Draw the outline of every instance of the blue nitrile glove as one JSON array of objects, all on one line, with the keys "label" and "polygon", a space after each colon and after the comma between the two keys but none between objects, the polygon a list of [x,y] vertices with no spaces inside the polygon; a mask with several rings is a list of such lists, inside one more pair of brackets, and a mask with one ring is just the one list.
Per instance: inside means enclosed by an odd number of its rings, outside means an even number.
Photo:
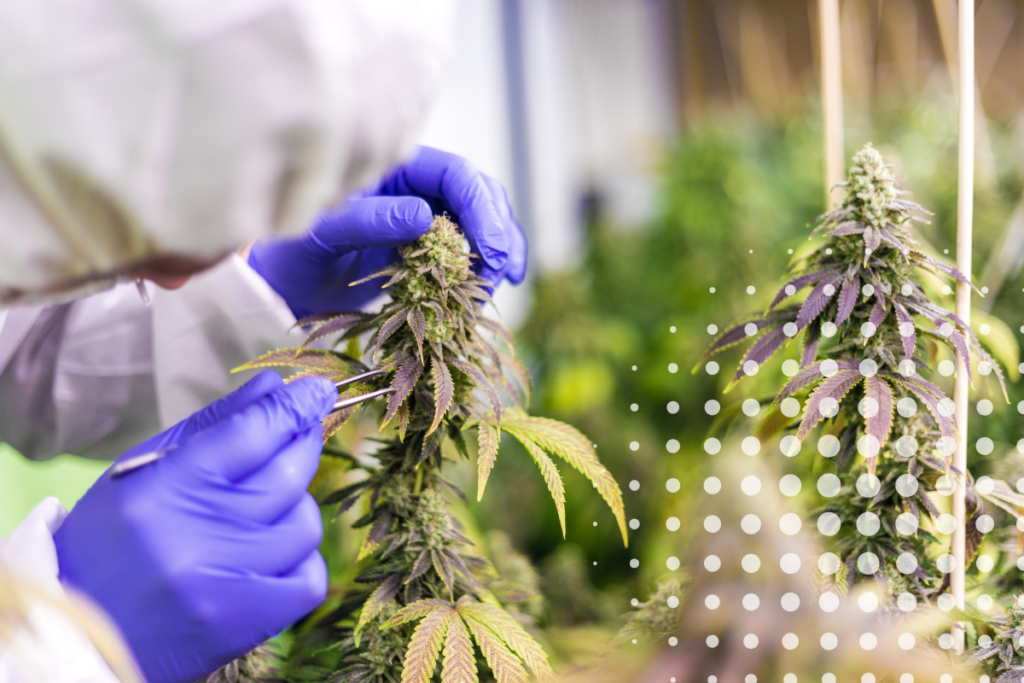
[{"label": "blue nitrile glove", "polygon": [[331,382],[317,378],[302,379],[286,386],[276,373],[268,371],[251,380],[247,385],[162,434],[130,450],[123,458],[174,446],[165,458],[116,480],[104,474],[73,509],[54,537],[62,580],[93,598],[118,624],[149,683],[185,683],[204,676],[270,638],[323,602],[327,588],[326,564],[318,551],[323,526],[316,501],[305,491],[318,466],[322,431],[320,423],[338,397]]},{"label": "blue nitrile glove", "polygon": [[382,279],[351,287],[347,285],[379,270],[399,258],[397,248],[420,237],[430,226],[433,215],[447,212],[463,229],[474,252],[483,257],[474,264],[478,273],[496,287],[504,278],[517,285],[526,276],[527,242],[512,213],[505,190],[497,181],[479,172],[463,157],[421,146],[409,160],[391,171],[375,185],[352,194],[339,208],[323,213],[308,233],[298,238],[262,240],[252,246],[248,262],[285,300],[295,315],[300,318],[314,313],[359,309],[381,292]]}]

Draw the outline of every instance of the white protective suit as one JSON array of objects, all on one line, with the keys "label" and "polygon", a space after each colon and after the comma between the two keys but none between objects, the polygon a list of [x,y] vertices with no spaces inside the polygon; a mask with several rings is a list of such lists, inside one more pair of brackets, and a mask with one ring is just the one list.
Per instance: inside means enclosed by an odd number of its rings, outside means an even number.
[{"label": "white protective suit", "polygon": [[[264,235],[302,231],[318,212],[399,160],[409,149],[452,51],[450,0],[35,0],[0,0],[0,305],[13,306],[0,312],[0,436],[34,460],[66,452],[106,459],[164,429],[238,386],[244,379],[226,371],[268,349],[287,344],[294,317],[268,285],[235,255],[174,292],[147,286],[153,305],[146,307],[133,282],[115,285],[117,270],[168,253],[213,259]],[[95,651],[57,628],[5,643],[0,621],[0,683],[115,680]],[[52,534],[63,520],[63,510],[51,499],[43,502],[8,542],[0,539],[0,574],[29,575],[48,591],[61,591]]]}]

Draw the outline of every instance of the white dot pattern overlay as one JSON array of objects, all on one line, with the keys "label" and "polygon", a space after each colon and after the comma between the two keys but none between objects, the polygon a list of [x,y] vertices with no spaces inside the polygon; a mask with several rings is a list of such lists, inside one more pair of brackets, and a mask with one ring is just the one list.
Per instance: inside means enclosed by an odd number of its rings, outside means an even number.
[{"label": "white dot pattern overlay", "polygon": [[[845,448],[843,459],[860,456],[860,462],[877,457],[884,449],[906,460],[921,452],[949,459],[958,445],[949,437],[919,442],[914,435],[893,433],[887,444],[863,433],[855,444],[845,444],[824,429],[802,442],[792,433],[784,433],[767,442],[752,433],[756,422],[772,409],[793,420],[810,408],[798,398],[789,396],[772,407],[753,398],[727,400],[720,398],[707,400],[704,412],[713,417],[727,409],[749,418],[750,432],[735,439],[719,435],[706,439],[702,450],[712,461],[726,448],[753,459],[771,459],[773,471],[792,469],[790,458],[821,458],[813,467],[800,466],[797,471],[817,473],[810,479],[786,472],[776,481],[765,481],[760,467],[738,479],[738,490],[728,491],[724,482],[713,475],[703,481],[705,495],[738,497],[747,513],[727,522],[713,514],[702,521],[706,534],[728,534],[739,543],[759,550],[730,555],[747,578],[749,592],[741,596],[708,595],[703,599],[706,610],[729,608],[752,612],[761,608],[767,596],[757,593],[764,571],[809,576],[809,584],[823,586],[816,602],[801,604],[801,596],[794,592],[772,598],[784,611],[815,610],[832,614],[851,601],[864,614],[885,614],[888,609],[910,614],[919,609],[920,597],[908,591],[888,596],[881,584],[885,570],[879,555],[871,551],[871,540],[887,528],[906,538],[917,535],[923,523],[918,513],[905,512],[890,519],[882,519],[889,507],[873,505],[876,496],[896,495],[909,499],[919,495],[923,483],[908,472],[884,483],[861,467],[849,466],[837,474],[836,459]],[[838,634],[823,630],[816,642],[803,642],[795,632],[744,633],[742,612],[729,622],[744,648],[755,650],[769,638],[786,650],[817,648],[827,653],[838,649],[870,652],[882,645],[879,638],[892,636],[900,649],[909,653],[921,648],[951,649],[954,641],[949,633],[927,635],[882,628],[843,636],[852,642],[840,643]],[[761,534],[780,532],[787,538],[810,532],[825,550],[818,558],[804,558],[780,548],[776,556],[765,556],[764,543],[756,540]],[[896,569],[905,576],[916,575],[926,562],[943,574],[953,573],[957,561],[948,553],[923,557],[905,551],[895,559]],[[902,419],[911,419],[921,410],[937,412],[948,418],[954,412],[950,401],[927,407],[908,395],[897,399],[894,412]],[[756,503],[758,495],[775,487],[792,509],[768,517]],[[958,521],[946,512],[927,522],[927,531],[948,544]],[[859,514],[842,519],[828,504],[845,489],[855,491]],[[862,550],[843,558],[830,550],[840,532],[862,538]],[[877,400],[860,394],[855,409],[865,420],[875,417],[881,409]],[[999,446],[988,437],[976,437],[968,447],[982,455],[989,455]],[[969,522],[983,535],[993,532],[997,523],[989,514],[982,514]],[[981,552],[971,561],[981,574],[993,571],[997,558]],[[983,612],[1000,610],[991,594],[973,595],[974,607]],[[772,370],[789,379],[801,370],[799,361],[789,358]],[[948,499],[958,483],[947,475],[934,484],[938,494]],[[850,590],[827,589],[840,571],[856,580]],[[837,416],[840,403],[827,399],[817,403],[823,419]],[[974,482],[976,493],[987,496],[996,486],[994,479],[983,475]],[[880,370],[878,361],[865,358],[857,368],[863,377],[874,377]],[[704,571],[721,572],[729,557],[705,556]],[[956,605],[948,591],[934,602],[940,610],[950,612]],[[994,403],[984,398],[973,406],[980,416],[993,413]],[[824,360],[818,369],[827,378],[839,371],[836,361]],[[912,360],[899,364],[899,373],[910,378],[919,370]],[[705,641],[709,648],[719,647],[722,633],[708,633]],[[741,370],[746,376],[769,370],[750,363]],[[956,368],[938,363],[939,374],[951,375]],[[783,683],[798,683],[798,673],[784,674]],[[876,683],[875,673],[864,672],[861,683]],[[674,517],[667,517],[666,525],[671,531],[681,523]],[[826,672],[821,679],[823,683],[838,683],[837,677]],[[866,338],[877,332],[869,323],[861,331]],[[902,683],[913,683],[909,672],[898,679]],[[748,674],[744,683],[757,683],[757,675]],[[670,570],[679,566],[675,557],[667,562]],[[795,337],[797,330],[784,329],[786,337]],[[1024,572],[1024,555],[1017,560],[1018,568]],[[978,367],[979,374],[989,374],[991,367]],[[1024,455],[1023,438],[1015,446]],[[873,296],[874,290],[865,288],[864,297]],[[1023,477],[1016,486],[1024,494]],[[747,329],[748,337],[761,330]],[[1024,400],[1017,409],[1024,415]],[[847,473],[860,470],[856,479]],[[1024,533],[1024,518],[1018,528]]]},{"label": "white dot pattern overlay", "polygon": [[[699,521],[705,534],[732,539],[757,551],[710,554],[703,558],[703,571],[713,574],[727,569],[741,569],[752,590],[737,601],[735,596],[708,594],[703,599],[706,610],[740,606],[749,613],[758,610],[767,597],[757,594],[766,571],[808,576],[808,584],[822,586],[816,602],[801,604],[801,596],[791,592],[770,598],[785,611],[814,610],[832,614],[850,602],[865,614],[897,610],[910,614],[919,608],[919,597],[909,591],[890,596],[882,586],[886,572],[872,539],[892,532],[908,538],[927,531],[947,546],[959,523],[945,511],[926,521],[919,518],[919,504],[905,507],[914,510],[886,518],[888,507],[874,504],[893,494],[909,500],[920,495],[922,483],[910,472],[881,481],[862,466],[883,454],[909,461],[917,455],[950,459],[959,445],[950,435],[920,441],[913,435],[894,431],[885,444],[862,431],[853,444],[822,428],[802,441],[789,432],[763,442],[752,426],[775,410],[791,421],[812,409],[820,421],[838,416],[841,401],[856,400],[855,410],[864,421],[876,418],[881,408],[877,399],[855,392],[849,397],[827,397],[815,403],[792,396],[771,404],[754,399],[708,398],[702,408],[709,418],[740,414],[752,428],[735,441],[719,432],[698,447],[712,463],[728,448],[752,460],[774,459],[772,471],[795,469],[816,474],[805,479],[787,472],[776,481],[764,480],[763,468],[754,467],[729,490],[727,483],[712,475],[703,480],[704,495],[735,498],[748,514],[725,520],[711,513]],[[873,651],[880,646],[880,633],[867,630],[858,634],[845,631],[843,644],[835,633],[823,631],[816,642],[803,642],[795,632],[752,633],[740,627],[736,634],[745,649],[780,645],[786,650],[809,648]],[[924,568],[948,575],[956,569],[956,559],[948,553],[920,557],[905,551],[895,558],[895,568],[906,577]],[[956,409],[949,397],[933,403],[906,394],[897,399],[893,416],[909,421],[921,411],[951,419]],[[804,558],[779,546],[777,552],[765,551],[764,534],[779,538],[811,533],[824,550],[818,558]],[[908,357],[884,364],[878,358],[854,360],[860,376],[871,378],[883,371],[892,374],[894,362],[903,378],[913,378],[924,366]],[[752,377],[761,373],[777,373],[790,379],[806,368],[796,357],[762,365],[750,358],[742,362],[738,377]],[[951,633],[927,635],[904,632],[893,638],[900,649],[910,653],[921,647],[953,648]],[[968,449],[984,457],[1004,447],[988,436],[973,434]],[[766,492],[777,497],[774,488],[794,510],[768,513],[757,501]],[[958,484],[953,475],[939,476],[933,487],[946,507]],[[997,560],[983,546],[971,561],[980,575],[993,571]],[[841,494],[856,502],[857,511],[842,518],[828,505]],[[844,539],[858,538],[857,550],[842,558],[830,550],[840,533]],[[967,523],[983,536],[995,531],[996,519],[983,513]],[[983,612],[1000,610],[992,596],[984,593],[972,596],[973,606]],[[975,492],[983,496],[994,492],[997,483],[986,475],[974,481]],[[979,398],[971,408],[984,418],[998,409],[990,398]],[[950,377],[958,371],[954,361],[945,358],[931,367],[941,376]],[[678,512],[663,517],[664,528],[671,533],[679,532],[685,525]],[[824,359],[817,368],[822,376],[830,379],[841,370],[836,360]],[[949,612],[957,606],[948,591],[933,601],[939,610]],[[670,456],[693,448],[673,438],[663,446]],[[834,322],[823,320],[818,331],[823,338],[833,338],[839,330]],[[750,322],[741,329],[750,341],[764,332],[764,325]],[[855,580],[852,589],[828,589],[839,574]],[[683,563],[677,556],[661,558],[667,571],[680,572]],[[701,366],[706,375],[717,376],[724,368],[714,359]],[[977,374],[988,377],[995,368],[985,359],[976,364]],[[801,332],[791,321],[780,328],[788,341]],[[915,324],[903,321],[898,328],[903,338],[915,335]],[[868,340],[880,330],[868,321],[858,331]],[[680,492],[681,481],[669,477],[664,484],[669,494]],[[680,413],[680,403],[674,400],[658,407],[672,415]],[[628,442],[630,451],[646,450],[657,445],[634,440]],[[721,634],[709,633],[704,641],[709,649],[719,647]],[[875,286],[865,283],[859,291],[865,301],[875,296]],[[822,459],[813,468],[793,466],[799,458]],[[947,338],[955,328],[947,321],[938,326],[938,334]],[[860,683],[878,683],[874,673],[864,672]],[[839,683],[836,674],[823,673],[821,683]],[[673,361],[662,368],[676,376],[681,367]],[[796,683],[803,678],[786,672],[782,683]],[[992,331],[988,324],[980,324],[978,333],[987,337]],[[899,683],[915,683],[912,673],[899,676]],[[628,486],[634,492],[647,485],[634,479]],[[915,286],[903,284],[901,294],[911,296]],[[717,324],[707,324],[708,335],[719,335]],[[855,462],[837,474],[837,461],[850,462]],[[758,683],[754,673],[744,675],[743,683]],[[680,607],[680,599],[669,597],[669,608]],[[798,292],[791,284],[784,289],[787,298]],[[826,296],[837,294],[832,284],[824,286]],[[1016,559],[1017,568],[1024,573],[1024,555]],[[938,683],[952,683],[954,677],[945,673]],[[639,530],[641,521],[631,518],[629,528]],[[758,292],[752,284],[744,289],[751,297]],[[978,645],[987,646],[992,640],[982,635]],[[638,413],[642,404],[630,403],[629,410]],[[1024,517],[1017,522],[1018,530],[1024,534]],[[669,637],[666,644],[675,648],[678,639]],[[710,674],[707,683],[719,683],[719,677]],[[631,559],[630,567],[639,568],[639,559]],[[1023,438],[1015,446],[1024,455]],[[1023,477],[1015,485],[1024,494]],[[1015,408],[1024,416],[1023,400]],[[948,285],[941,289],[948,296],[952,291]],[[739,567],[727,568],[726,562],[738,563]],[[734,630],[743,621],[732,620]],[[860,471],[856,479],[846,473]],[[991,683],[984,675],[979,683]]]}]

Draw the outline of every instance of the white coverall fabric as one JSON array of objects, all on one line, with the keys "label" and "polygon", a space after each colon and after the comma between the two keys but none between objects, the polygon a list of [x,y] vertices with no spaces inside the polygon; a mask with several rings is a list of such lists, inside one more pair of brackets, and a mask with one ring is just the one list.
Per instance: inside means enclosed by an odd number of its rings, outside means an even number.
[{"label": "white coverall fabric", "polygon": [[[284,343],[294,319],[281,299],[236,256],[172,293],[149,287],[153,307],[145,308],[133,284],[114,287],[116,270],[164,253],[213,258],[266,234],[299,232],[321,211],[398,160],[409,150],[452,51],[452,0],[37,0],[0,0],[0,305],[20,305],[0,314],[0,377],[9,372],[16,393],[0,398],[15,403],[29,395],[51,414],[52,434],[33,442],[29,457],[42,458],[69,451],[107,459],[209,403],[247,379],[225,370]],[[83,638],[47,616],[36,631],[18,636],[47,671],[15,669],[6,652],[0,652],[0,682],[108,682],[114,677]],[[51,537],[65,513],[46,500],[0,548],[0,556],[24,576],[59,590],[57,559]],[[25,340],[42,341],[51,366],[40,370]],[[76,300],[64,310],[35,305]],[[37,326],[48,315],[55,325]]]},{"label": "white coverall fabric", "polygon": [[39,0],[32,2],[0,0],[0,257],[0,304],[68,299],[110,283],[116,269],[165,253],[212,259],[263,235],[305,230],[316,213],[400,159],[410,147],[451,53],[452,0]]},{"label": "white coverall fabric", "polygon": [[[27,627],[17,630],[11,640],[0,639],[0,683],[116,683],[117,679],[81,629],[57,608],[37,603],[30,608]],[[0,539],[0,573],[32,582],[53,596],[63,597],[63,589],[59,581],[57,554],[52,536],[62,524],[67,512],[56,498],[47,498],[38,504],[8,539]]]},{"label": "white coverall fabric", "polygon": [[286,304],[240,257],[233,255],[218,266],[193,278],[181,290],[169,291],[147,284],[151,305],[146,307],[134,284],[123,284],[72,303],[62,327],[43,332],[55,337],[53,354],[25,362],[13,356],[47,342],[37,337],[25,338],[47,309],[43,307],[17,307],[6,311],[7,322],[0,321],[0,441],[8,442],[31,460],[45,460],[65,452],[96,459],[113,459],[135,444],[169,427],[241,385],[254,373],[229,374],[229,370],[271,349],[293,345],[303,336]]}]

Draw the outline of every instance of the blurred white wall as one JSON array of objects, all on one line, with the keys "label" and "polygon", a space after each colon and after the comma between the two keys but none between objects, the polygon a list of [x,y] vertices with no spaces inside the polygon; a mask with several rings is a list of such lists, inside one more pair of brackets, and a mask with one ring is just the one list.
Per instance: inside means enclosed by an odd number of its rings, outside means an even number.
[{"label": "blurred white wall", "polygon": [[[613,223],[639,225],[649,218],[652,205],[655,163],[663,143],[673,134],[676,117],[669,42],[667,0],[460,0],[456,61],[421,137],[422,143],[463,155],[506,186],[530,240],[532,269],[559,269],[576,263],[583,235],[583,198],[587,192],[596,192]],[[508,322],[513,325],[525,314],[526,287],[499,289],[499,304]]]}]

